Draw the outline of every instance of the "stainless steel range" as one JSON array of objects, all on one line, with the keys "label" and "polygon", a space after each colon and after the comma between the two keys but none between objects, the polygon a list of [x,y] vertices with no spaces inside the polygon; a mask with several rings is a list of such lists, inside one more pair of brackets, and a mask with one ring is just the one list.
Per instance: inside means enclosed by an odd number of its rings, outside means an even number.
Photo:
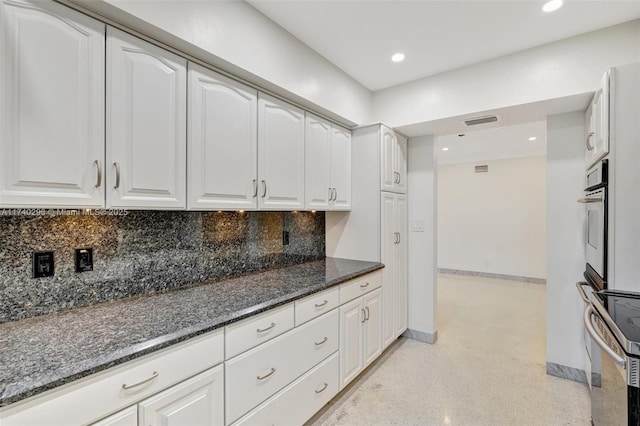
[{"label": "stainless steel range", "polygon": [[624,425],[635,426],[640,425],[640,293],[605,291],[591,292],[584,315],[584,326],[594,342],[601,350],[600,386],[591,387],[592,415],[592,423],[596,426],[620,426]]}]

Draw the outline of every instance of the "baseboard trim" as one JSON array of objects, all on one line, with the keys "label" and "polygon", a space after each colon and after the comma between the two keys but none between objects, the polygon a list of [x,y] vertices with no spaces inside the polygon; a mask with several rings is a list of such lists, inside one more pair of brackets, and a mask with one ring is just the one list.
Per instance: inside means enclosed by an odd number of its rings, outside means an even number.
[{"label": "baseboard trim", "polygon": [[456,275],[473,276],[479,277],[500,279],[516,281],[538,284],[546,284],[546,279],[540,278],[528,277],[503,274],[492,273],[473,271],[459,270],[443,268],[438,268],[438,272],[441,273]]},{"label": "baseboard trim", "polygon": [[430,344],[434,344],[437,340],[438,336],[437,331],[435,333],[431,334],[417,330],[407,329],[402,336],[418,341]]},{"label": "baseboard trim", "polygon": [[546,373],[549,375],[578,382],[588,384],[587,379],[585,371],[577,368],[567,366],[549,362],[546,362]]}]

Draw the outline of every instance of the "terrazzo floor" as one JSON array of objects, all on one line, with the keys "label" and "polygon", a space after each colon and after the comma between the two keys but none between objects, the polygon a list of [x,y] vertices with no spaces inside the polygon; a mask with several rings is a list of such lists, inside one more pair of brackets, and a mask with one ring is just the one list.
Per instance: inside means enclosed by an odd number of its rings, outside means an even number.
[{"label": "terrazzo floor", "polygon": [[438,292],[438,319],[439,339],[434,346],[401,337],[381,358],[308,422],[309,425],[460,425],[523,426],[590,425],[590,403],[587,385],[545,375],[545,285],[485,278],[440,274]]}]

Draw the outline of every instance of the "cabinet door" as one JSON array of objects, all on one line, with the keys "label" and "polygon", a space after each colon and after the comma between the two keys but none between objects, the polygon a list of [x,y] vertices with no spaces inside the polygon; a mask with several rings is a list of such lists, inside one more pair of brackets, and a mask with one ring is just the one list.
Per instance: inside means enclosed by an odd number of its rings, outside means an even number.
[{"label": "cabinet door", "polygon": [[351,132],[334,126],[331,131],[331,178],[334,195],[332,206],[332,210],[351,210]]},{"label": "cabinet door", "polygon": [[186,426],[219,425],[224,424],[223,399],[224,386],[223,381],[223,366],[219,365],[188,380],[178,384],[150,398],[139,403],[139,421],[141,425],[150,426]]},{"label": "cabinet door", "polygon": [[278,99],[260,93],[258,103],[258,174],[260,182],[258,207],[267,210],[279,210],[300,209],[304,208],[304,138],[305,128],[304,111]]},{"label": "cabinet door", "polygon": [[306,118],[305,151],[305,209],[329,210],[329,201],[332,195],[331,170],[331,165],[332,157],[331,153],[333,134],[331,124],[326,121],[307,113]]},{"label": "cabinet door", "polygon": [[609,109],[610,75],[608,71],[602,78],[600,89],[595,94],[588,111],[589,117],[587,138],[586,142],[587,150],[585,155],[587,168],[592,166],[609,153]]},{"label": "cabinet door", "polygon": [[396,228],[398,236],[394,251],[393,266],[395,294],[395,336],[399,336],[407,330],[408,316],[408,296],[407,273],[407,209],[407,201],[405,196],[398,195],[395,199],[394,218],[394,224]]},{"label": "cabinet door", "polygon": [[197,64],[189,63],[189,110],[188,145],[188,209],[257,209],[257,91],[218,74]]},{"label": "cabinet door", "polygon": [[363,324],[365,320],[365,313],[362,303],[362,298],[357,299],[344,305],[340,306],[340,389],[342,389],[362,371],[364,367],[363,360]]},{"label": "cabinet door", "polygon": [[377,289],[362,297],[366,320],[364,323],[363,342],[364,368],[368,365],[380,355],[382,351],[382,310],[381,289]]},{"label": "cabinet door", "polygon": [[137,405],[134,405],[118,412],[99,421],[90,425],[92,426],[138,426],[138,416]]},{"label": "cabinet door", "polygon": [[396,174],[395,188],[395,192],[406,194],[407,184],[407,139],[400,135],[396,135],[396,145],[394,151],[394,161]]},{"label": "cabinet door", "polygon": [[104,186],[101,172],[104,160],[104,28],[103,24],[54,2],[39,2],[13,1],[0,3],[0,188],[0,207],[23,207],[38,206],[61,207],[104,207]]},{"label": "cabinet door", "polygon": [[107,207],[180,209],[186,209],[186,60],[160,48],[109,26],[107,38],[107,183]]},{"label": "cabinet door", "polygon": [[396,295],[397,291],[394,271],[395,251],[396,243],[397,239],[396,228],[394,221],[395,195],[389,193],[381,192],[381,230],[380,234],[381,242],[381,262],[385,264],[385,268],[382,269],[382,329],[383,343],[384,347],[388,346],[395,340],[396,336],[395,312],[396,308]]},{"label": "cabinet door", "polygon": [[395,183],[397,179],[394,160],[394,153],[396,145],[396,137],[394,132],[390,129],[384,126],[381,126],[381,169],[382,167],[381,176],[381,191],[393,191],[395,187]]}]

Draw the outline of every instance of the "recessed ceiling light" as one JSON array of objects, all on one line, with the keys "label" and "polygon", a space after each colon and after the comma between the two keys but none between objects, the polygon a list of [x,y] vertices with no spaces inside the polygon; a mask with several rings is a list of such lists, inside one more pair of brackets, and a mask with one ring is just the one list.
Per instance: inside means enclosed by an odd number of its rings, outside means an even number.
[{"label": "recessed ceiling light", "polygon": [[448,147],[444,147],[443,146],[442,151],[447,151],[450,149]]},{"label": "recessed ceiling light", "polygon": [[405,59],[405,55],[402,53],[395,53],[391,58],[392,61],[396,63],[401,62]]},{"label": "recessed ceiling light", "polygon": [[534,135],[533,137],[529,137],[528,140],[531,141],[535,141],[537,139]]},{"label": "recessed ceiling light", "polygon": [[563,0],[550,0],[543,5],[542,10],[547,13],[549,13],[558,10],[563,4]]}]

